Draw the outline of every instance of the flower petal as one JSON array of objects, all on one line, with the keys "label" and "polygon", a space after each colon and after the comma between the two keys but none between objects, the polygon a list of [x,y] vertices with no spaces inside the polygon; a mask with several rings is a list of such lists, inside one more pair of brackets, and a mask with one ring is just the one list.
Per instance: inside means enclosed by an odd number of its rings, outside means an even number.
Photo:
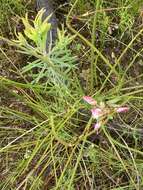
[{"label": "flower petal", "polygon": [[101,124],[100,123],[96,123],[95,125],[94,123],[94,129],[97,130],[101,127]]},{"label": "flower petal", "polygon": [[96,99],[95,101],[92,97],[88,96],[84,96],[83,99],[85,101],[89,104],[92,105],[96,105],[97,104]]},{"label": "flower petal", "polygon": [[120,108],[116,108],[116,112],[118,113],[125,112],[129,111],[129,107],[118,107]]},{"label": "flower petal", "polygon": [[97,119],[101,116],[103,115],[103,111],[99,108],[93,108],[92,110],[91,108],[92,117],[96,119]]}]

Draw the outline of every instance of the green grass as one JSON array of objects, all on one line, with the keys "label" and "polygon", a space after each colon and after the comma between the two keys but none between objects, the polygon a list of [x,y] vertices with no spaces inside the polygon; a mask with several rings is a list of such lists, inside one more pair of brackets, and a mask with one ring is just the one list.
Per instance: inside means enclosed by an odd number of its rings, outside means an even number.
[{"label": "green grass", "polygon": [[6,36],[5,32],[6,33],[10,36],[12,35],[13,30],[13,26],[17,26],[18,21],[19,23],[20,16],[21,16],[26,13],[27,8],[25,7],[27,7],[29,3],[28,1],[24,3],[22,2],[24,1],[18,0],[1,0],[0,3],[0,34]]},{"label": "green grass", "polygon": [[[71,2],[66,20],[66,25],[60,33],[54,46],[49,52],[45,52],[45,37],[39,39],[43,39],[42,44],[37,37],[28,39],[29,35],[26,35],[22,32],[24,39],[19,35],[15,36],[18,40],[17,42],[2,38],[9,44],[2,48],[1,47],[0,60],[3,73],[0,78],[1,94],[0,119],[0,138],[1,142],[0,146],[1,178],[0,189],[5,190],[43,190],[47,189],[56,190],[97,189],[126,190],[143,189],[143,168],[142,161],[143,157],[142,144],[143,132],[142,134],[143,112],[143,76],[141,62],[143,56],[141,39],[143,34],[143,30],[140,26],[139,17],[139,12],[142,2],[129,1],[92,1],[75,0]],[[90,95],[95,98],[98,102],[104,102],[105,105],[126,105],[130,107],[129,112],[120,114],[114,114],[114,119],[104,123],[97,134],[93,127],[95,120],[91,117],[90,108],[81,98],[85,95]],[[115,24],[119,25],[114,35],[108,31],[114,28]],[[22,45],[23,39],[27,40],[26,45]],[[71,19],[77,17],[75,25]],[[14,5],[8,4],[12,9]],[[18,10],[21,7],[16,6]],[[85,17],[84,14],[90,14]],[[138,25],[134,22],[138,21]],[[51,68],[52,72],[48,72]]]}]

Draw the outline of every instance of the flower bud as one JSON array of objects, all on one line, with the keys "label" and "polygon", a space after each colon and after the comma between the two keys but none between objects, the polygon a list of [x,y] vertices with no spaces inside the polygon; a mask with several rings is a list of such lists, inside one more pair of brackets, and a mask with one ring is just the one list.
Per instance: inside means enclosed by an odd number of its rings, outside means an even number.
[{"label": "flower bud", "polygon": [[103,115],[103,111],[99,108],[94,108],[92,109],[91,110],[92,116],[94,119],[98,119],[99,117]]},{"label": "flower bud", "polygon": [[120,108],[116,108],[116,112],[118,113],[125,112],[129,111],[129,107],[118,107]]},{"label": "flower bud", "polygon": [[95,106],[97,104],[96,99],[95,101],[92,97],[88,96],[84,96],[83,99],[85,101],[89,104]]}]

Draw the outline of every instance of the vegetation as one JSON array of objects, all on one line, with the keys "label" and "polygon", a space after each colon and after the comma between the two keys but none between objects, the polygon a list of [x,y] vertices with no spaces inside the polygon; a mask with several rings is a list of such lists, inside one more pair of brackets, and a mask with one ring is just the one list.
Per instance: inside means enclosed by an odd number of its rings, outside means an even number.
[{"label": "vegetation", "polygon": [[[0,50],[1,73],[0,80],[1,89],[0,142],[0,162],[1,160],[0,175],[0,189],[5,190],[44,190],[48,189],[53,190],[99,189],[124,190],[139,190],[143,188],[143,166],[142,161],[143,157],[142,142],[143,135],[142,131],[143,117],[143,55],[142,51],[143,25],[142,8],[143,4],[141,0],[112,0],[108,1],[102,0],[70,0],[70,3],[59,7],[57,15],[63,13],[63,6],[66,6],[65,24],[58,31],[57,41],[53,44],[49,42],[48,51],[46,48],[47,34],[52,27],[48,21],[50,17],[43,21],[42,20],[44,9],[38,12],[36,16],[29,16],[28,12],[30,1],[22,2],[18,0],[12,1],[0,1],[0,21],[1,25]],[[22,16],[22,20],[17,20],[13,27],[13,16],[17,18]],[[11,23],[8,28],[5,22]]]}]

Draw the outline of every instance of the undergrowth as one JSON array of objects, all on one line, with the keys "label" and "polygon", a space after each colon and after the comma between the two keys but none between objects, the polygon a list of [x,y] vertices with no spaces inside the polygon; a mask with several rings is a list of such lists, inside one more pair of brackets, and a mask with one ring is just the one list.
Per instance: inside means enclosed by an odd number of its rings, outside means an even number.
[{"label": "undergrowth", "polygon": [[[0,132],[1,146],[0,150],[1,172],[0,176],[1,178],[0,189],[5,190],[42,190],[51,189],[55,190],[98,189],[105,189],[120,190],[124,189],[139,190],[143,188],[143,170],[142,161],[143,157],[142,144],[143,102],[142,43],[143,33],[140,9],[142,5],[142,1],[98,1],[71,0],[66,17],[66,26],[62,27],[58,31],[57,39],[54,44],[49,43],[48,50],[46,48],[47,33],[52,29],[48,20],[42,21],[43,9],[38,13],[36,17],[31,20],[28,16],[22,18],[24,29],[16,33],[14,39],[8,39],[1,37],[5,44],[1,51],[1,56],[2,74],[0,78],[1,84],[1,120]],[[121,107],[128,111],[122,114]],[[5,62],[9,62],[8,67],[4,66]]]},{"label": "undergrowth", "polygon": [[[16,25],[18,23],[20,16],[22,16],[26,11],[26,7],[29,3],[28,1],[24,3],[22,2],[24,1],[18,0],[1,0],[0,3],[0,33],[1,35],[5,35],[6,37],[5,33],[9,34],[7,35],[12,35],[12,27],[13,29],[12,25]],[[7,30],[4,29],[7,28]]]}]

